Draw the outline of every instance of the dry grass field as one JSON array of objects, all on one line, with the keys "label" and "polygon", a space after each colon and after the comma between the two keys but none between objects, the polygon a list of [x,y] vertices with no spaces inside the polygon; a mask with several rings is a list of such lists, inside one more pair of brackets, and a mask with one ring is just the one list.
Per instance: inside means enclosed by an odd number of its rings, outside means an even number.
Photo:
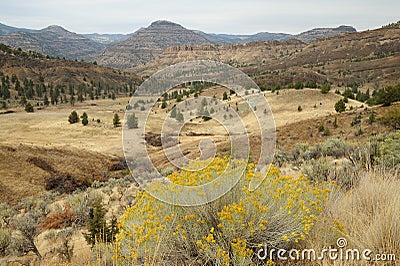
[{"label": "dry grass field", "polygon": [[[53,167],[58,172],[66,172],[80,176],[92,175],[96,165],[101,165],[100,169],[106,167],[110,160],[114,160],[123,157],[122,140],[122,127],[113,128],[112,120],[116,112],[123,121],[125,107],[130,98],[119,98],[115,100],[100,100],[78,103],[74,106],[66,105],[59,105],[38,110],[33,113],[27,113],[20,108],[14,113],[0,115],[0,151],[1,161],[0,174],[2,178],[0,188],[2,192],[2,200],[14,202],[24,196],[31,196],[43,190],[44,179],[51,176],[51,172],[42,169],[29,161],[37,157]],[[319,124],[332,123],[335,116],[334,104],[341,97],[331,92],[325,95],[314,89],[305,89],[301,90],[283,90],[278,93],[264,92],[272,111],[277,129],[278,147],[291,148],[296,142],[305,142],[316,143],[328,137],[318,133],[317,128]],[[180,138],[180,146],[184,153],[191,158],[196,158],[200,156],[198,145],[201,139],[208,135],[216,142],[218,152],[223,155],[229,151],[229,143],[226,138],[227,132],[222,126],[212,120],[204,121],[200,118],[194,120],[183,128]],[[347,135],[350,140],[355,139],[354,134],[355,129],[350,126],[351,119],[355,116],[348,113],[339,116],[339,129],[331,129],[333,136],[340,136]],[[251,138],[252,150],[259,148],[258,132],[255,116],[250,112],[245,112],[242,117]],[[147,130],[151,132],[158,132],[167,112],[155,106],[147,125]],[[69,124],[68,116],[72,110],[76,110],[79,116],[85,111],[89,117],[89,124],[85,127],[81,123]],[[148,146],[155,164],[165,167],[167,160],[161,148]],[[225,89],[220,87],[213,87],[200,94],[205,96],[221,98]],[[135,110],[139,123],[143,123],[145,111]],[[233,97],[226,102],[234,106],[236,102],[242,103],[238,97]],[[361,103],[350,100],[347,106],[360,107]],[[373,126],[373,133],[381,131],[378,126]],[[298,106],[302,106],[302,112],[297,111]],[[154,104],[148,104],[145,108],[149,108]],[[172,101],[166,111],[173,105]],[[365,136],[370,135],[367,129]],[[96,119],[101,119],[99,124]]]},{"label": "dry grass field", "polygon": [[[113,117],[117,112],[122,122],[129,98],[118,98],[114,100],[98,100],[78,103],[74,106],[66,105],[51,106],[28,114],[23,109],[12,109],[16,112],[0,115],[0,201],[14,205],[25,197],[35,197],[44,193],[47,178],[60,175],[76,176],[79,180],[106,181],[110,176],[110,167],[123,157],[122,136],[122,127],[113,127]],[[366,122],[372,110],[378,117],[386,112],[387,107],[369,107],[350,99],[346,106],[353,109],[340,114],[336,113],[334,105],[341,97],[331,91],[325,95],[316,89],[307,89],[297,90],[292,89],[264,93],[272,110],[276,126],[277,148],[290,152],[297,143],[307,142],[311,145],[323,142],[331,138],[340,138],[353,143],[362,143],[372,135],[391,130],[378,122],[371,124]],[[226,130],[218,123],[212,120],[206,121],[198,117],[183,127],[179,137],[180,147],[185,155],[192,159],[200,157],[199,144],[201,139],[208,137],[214,140],[219,156],[230,153]],[[126,205],[133,201],[137,192],[137,188],[128,188],[121,184],[117,185],[103,185],[99,188],[91,187],[88,191],[58,199],[61,204],[69,197],[76,198],[89,194],[102,194],[104,205],[113,213],[120,214]],[[72,265],[90,265],[94,263],[105,264],[113,260],[110,247],[97,245],[92,251],[82,236],[82,230],[77,230],[69,242],[74,245],[74,255],[71,261]],[[345,227],[356,233],[365,228],[365,224],[355,224],[353,220],[346,220],[345,211],[350,211],[353,200],[358,190],[363,194],[369,193],[361,186],[342,194],[332,203],[328,207],[335,219],[340,219]],[[133,110],[141,125],[144,124],[146,111],[154,105],[146,129],[151,132],[158,132],[171,107],[176,104],[175,100],[169,100],[167,108],[161,110],[160,103],[145,103],[145,111],[138,108]],[[233,94],[226,103],[239,108],[243,120],[249,133],[252,152],[256,153],[260,145],[256,120],[250,111],[242,111],[243,101]],[[45,256],[41,262],[30,253],[23,259],[39,264],[46,263],[50,265],[61,261],[49,251],[54,244],[44,237],[50,232],[44,231],[36,238],[39,249]],[[329,237],[329,241],[334,241],[337,234],[337,230],[332,233],[323,223],[319,223],[304,243],[311,247],[323,246],[327,243],[325,238],[319,238],[319,232]],[[161,147],[147,145],[153,163],[163,169],[170,167]],[[80,122],[72,125],[68,121],[68,117],[73,109],[81,116],[85,111],[89,117],[89,125],[83,126]],[[221,99],[226,88],[215,86],[203,91],[200,96],[216,97]],[[282,172],[297,176],[301,172],[289,165],[282,168]],[[374,242],[378,246],[382,244],[374,238],[361,243],[367,246]],[[342,211],[333,207],[336,201],[347,208]],[[321,125],[330,130],[328,135],[318,129]],[[356,245],[362,240],[352,235],[352,240]],[[144,137],[139,129],[133,129],[140,138]],[[360,124],[352,126],[352,122],[358,117]],[[360,136],[356,134],[360,127],[363,132]],[[134,145],[146,145],[143,141]],[[380,228],[372,227],[368,230],[377,230]],[[333,125],[336,117],[337,129]],[[374,183],[370,190],[379,185]],[[376,232],[378,238],[381,232]]]}]

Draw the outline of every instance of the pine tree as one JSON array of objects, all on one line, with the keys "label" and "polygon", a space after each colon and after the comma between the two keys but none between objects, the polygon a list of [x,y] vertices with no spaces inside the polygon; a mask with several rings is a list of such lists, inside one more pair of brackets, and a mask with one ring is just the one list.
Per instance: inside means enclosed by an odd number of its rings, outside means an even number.
[{"label": "pine tree", "polygon": [[167,104],[165,100],[163,100],[161,107],[161,109],[165,109],[167,106]]},{"label": "pine tree", "polygon": [[106,211],[99,199],[94,202],[93,209],[90,210],[89,218],[87,221],[87,227],[88,233],[84,235],[86,242],[93,247],[97,242],[111,242],[112,239],[107,239],[110,235],[110,230],[106,223],[105,217]]},{"label": "pine tree", "polygon": [[337,128],[338,126],[337,121],[337,117],[335,117],[333,124],[334,128]]},{"label": "pine tree", "polygon": [[177,113],[176,108],[174,108],[171,110],[170,117],[172,118],[176,118]]},{"label": "pine tree", "polygon": [[184,121],[184,117],[182,113],[179,111],[178,111],[176,116],[176,120],[179,122],[183,122]]},{"label": "pine tree", "polygon": [[133,112],[132,114],[128,116],[127,123],[129,129],[138,128],[138,119]]},{"label": "pine tree", "polygon": [[28,102],[25,106],[25,111],[28,112],[34,112],[34,109],[32,105],[30,105],[32,104]]},{"label": "pine tree", "polygon": [[86,112],[84,112],[81,117],[82,121],[82,123],[85,127],[88,123],[88,116]]},{"label": "pine tree", "polygon": [[45,106],[49,106],[50,103],[48,98],[46,93],[44,97],[44,102],[43,102]]},{"label": "pine tree", "polygon": [[115,114],[113,119],[113,123],[114,127],[116,127],[120,126],[121,122],[120,121],[119,115],[117,114]]},{"label": "pine tree", "polygon": [[227,100],[228,98],[228,96],[226,92],[224,92],[223,95],[223,100]]}]

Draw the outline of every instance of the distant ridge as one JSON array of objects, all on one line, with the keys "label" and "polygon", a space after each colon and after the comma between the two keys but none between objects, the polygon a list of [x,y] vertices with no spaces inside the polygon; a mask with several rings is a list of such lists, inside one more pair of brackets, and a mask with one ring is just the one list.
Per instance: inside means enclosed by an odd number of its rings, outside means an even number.
[{"label": "distant ridge", "polygon": [[31,32],[35,30],[20,28],[10,26],[0,23],[0,34],[6,34],[16,32]]},{"label": "distant ridge", "polygon": [[356,28],[349,26],[341,26],[334,28],[316,28],[296,35],[281,33],[262,32],[250,35],[217,34],[207,33],[197,30],[190,30],[176,23],[164,20],[153,21],[148,27],[138,29],[133,34],[86,34],[82,35],[71,32],[58,25],[52,25],[40,30],[22,29],[0,24],[0,42],[24,50],[30,50],[54,56],[90,61],[95,61],[102,65],[123,69],[146,63],[162,53],[167,48],[176,46],[210,44],[243,44],[258,41],[298,39],[306,43],[321,39],[349,33],[356,32]]},{"label": "distant ridge", "polygon": [[0,42],[15,48],[20,48],[24,50],[30,50],[45,54],[52,56],[64,57],[70,59],[80,59],[84,56],[96,53],[104,47],[104,45],[93,41],[81,35],[68,31],[60,26],[52,25],[40,30],[20,31],[16,31],[6,34],[0,35]]},{"label": "distant ridge", "polygon": [[293,37],[304,42],[309,43],[319,39],[332,37],[343,34],[355,32],[358,31],[354,28],[355,27],[342,25],[336,28],[317,28],[298,34]]},{"label": "distant ridge", "polygon": [[140,29],[134,33],[127,39],[119,43],[110,45],[94,58],[99,64],[117,68],[126,68],[146,62],[152,59],[157,55],[161,54],[164,49],[168,47],[190,44],[195,45],[211,43],[206,37],[193,30],[189,30],[176,23],[163,20],[152,22],[148,27]]}]

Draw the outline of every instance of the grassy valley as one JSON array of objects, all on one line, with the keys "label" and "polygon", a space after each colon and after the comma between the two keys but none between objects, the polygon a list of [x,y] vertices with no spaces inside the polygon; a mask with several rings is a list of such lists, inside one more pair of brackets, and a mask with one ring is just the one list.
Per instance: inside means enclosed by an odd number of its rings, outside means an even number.
[{"label": "grassy valley", "polygon": [[[297,40],[259,41],[243,44],[202,44],[204,35],[179,27],[178,32],[171,32],[167,22],[158,22],[110,48],[103,55],[105,61],[90,63],[59,58],[0,44],[0,265],[288,265],[276,258],[261,260],[256,257],[261,247],[293,249],[336,247],[338,238],[346,238],[348,248],[371,249],[376,254],[398,255],[400,224],[399,218],[400,90],[400,29],[398,23],[374,30],[350,33],[309,42]],[[254,170],[261,143],[257,119],[244,100],[229,89],[220,85],[201,81],[178,85],[155,101],[145,96],[131,97],[146,77],[171,64],[196,59],[216,60],[239,68],[257,82],[271,109],[271,114],[266,109],[263,115],[273,115],[276,128],[276,147],[272,166],[258,189],[251,192],[248,185],[251,179],[264,178]],[[215,103],[220,102],[234,109],[245,124],[251,149],[249,162],[237,160],[234,167],[244,167],[246,174],[233,189],[213,202],[188,208],[167,204],[152,197],[139,186],[137,177],[148,182],[150,192],[171,188],[160,182],[149,182],[156,176],[139,165],[129,169],[123,154],[122,131],[126,130],[138,137],[131,149],[144,145],[157,168],[175,185],[197,185],[206,183],[227,168],[231,147],[226,128],[221,124],[209,118],[210,113],[224,114],[222,121],[228,124],[238,122]],[[192,111],[197,113],[175,136],[183,153],[199,171],[178,170],[164,154],[169,147],[161,147],[163,121],[170,119],[179,122]],[[160,48],[155,41],[149,49],[130,60],[143,63],[132,68],[127,62],[126,48],[133,49],[142,41],[154,41],[152,36],[157,27],[177,38]],[[216,158],[201,161],[200,143],[203,138],[212,138],[216,147]],[[337,262],[327,259],[315,262],[324,265],[353,265],[348,261]],[[193,43],[181,45],[182,38],[188,38],[194,34],[198,37]],[[96,63],[118,66],[122,63],[130,68],[123,70],[101,66]],[[185,100],[197,101],[198,109],[190,111]],[[135,114],[132,125],[124,116],[126,109]],[[314,261],[291,261],[289,265],[303,265]],[[375,265],[396,265],[392,259]],[[246,96],[258,93],[255,89],[246,91]],[[324,28],[311,34],[327,33]],[[206,101],[197,99],[204,96],[209,97]]]}]

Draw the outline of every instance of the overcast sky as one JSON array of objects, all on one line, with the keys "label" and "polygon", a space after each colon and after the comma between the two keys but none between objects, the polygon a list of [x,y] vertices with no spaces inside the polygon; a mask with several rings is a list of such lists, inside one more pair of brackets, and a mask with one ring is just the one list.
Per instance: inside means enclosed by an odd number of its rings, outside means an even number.
[{"label": "overcast sky", "polygon": [[251,34],[262,31],[275,32],[297,33],[316,27],[332,27],[342,25],[351,25],[360,30],[371,29],[400,20],[400,0],[332,0],[328,1],[320,0],[281,0],[277,1],[261,0],[203,0],[199,1],[181,0],[176,1],[168,0],[74,0],[11,0],[0,3],[0,22],[11,26],[40,29],[50,25],[60,25],[71,31],[81,33],[131,33],[141,27],[146,27],[153,21],[162,19],[172,21],[182,25],[187,28],[200,30],[213,33]]}]

